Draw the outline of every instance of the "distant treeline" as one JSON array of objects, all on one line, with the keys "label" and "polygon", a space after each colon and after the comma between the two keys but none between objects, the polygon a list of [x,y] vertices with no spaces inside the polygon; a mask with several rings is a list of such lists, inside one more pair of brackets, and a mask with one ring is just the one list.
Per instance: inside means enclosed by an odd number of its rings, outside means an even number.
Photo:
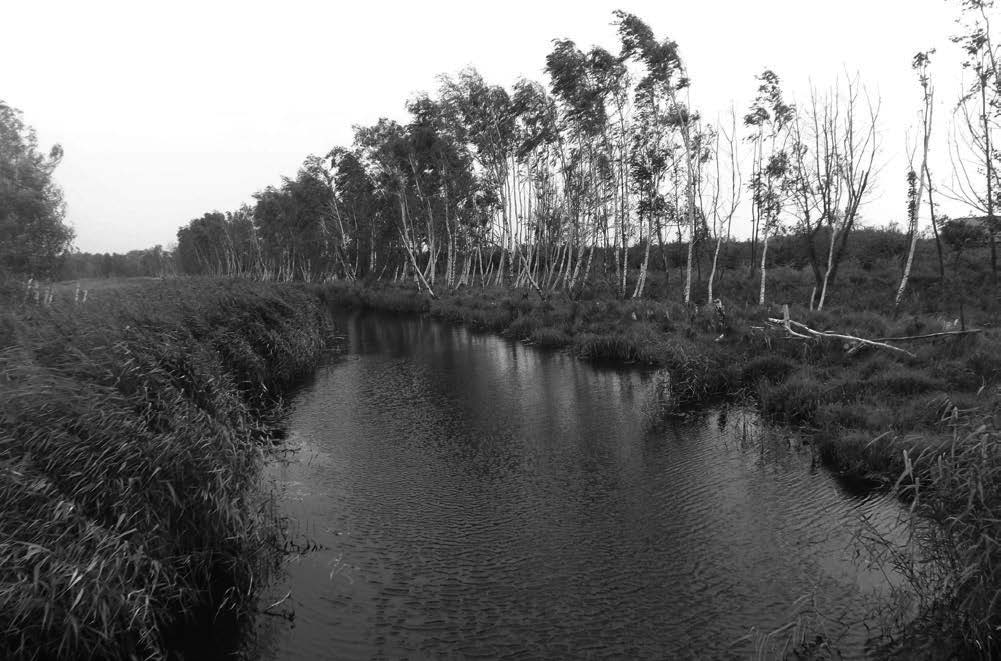
[{"label": "distant treeline", "polygon": [[174,253],[159,246],[143,250],[134,250],[127,253],[96,253],[70,252],[63,255],[58,262],[57,279],[64,280],[118,277],[164,277],[176,274]]}]

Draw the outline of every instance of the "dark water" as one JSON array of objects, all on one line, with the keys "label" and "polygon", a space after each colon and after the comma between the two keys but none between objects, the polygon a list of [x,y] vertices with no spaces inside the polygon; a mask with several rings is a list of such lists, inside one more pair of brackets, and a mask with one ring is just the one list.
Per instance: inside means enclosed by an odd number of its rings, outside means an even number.
[{"label": "dark water", "polygon": [[[656,423],[655,378],[639,371],[599,368],[574,359],[425,319],[357,314],[343,318],[349,353],[324,369],[296,401],[289,440],[302,448],[273,475],[285,489],[282,508],[297,521],[299,534],[322,548],[290,559],[286,576],[269,590],[263,606],[292,591],[277,611],[294,608],[294,626],[279,618],[261,618],[257,655],[263,659],[434,658],[741,658],[761,650],[763,635],[792,621],[809,604],[824,615],[820,623],[846,657],[864,656],[867,619],[887,578],[854,562],[852,540],[863,515],[887,529],[896,521],[897,505],[881,496],[852,496],[812,460],[810,448],[763,428],[753,416],[736,409],[716,409],[683,421]],[[780,646],[792,627],[768,640]]]}]

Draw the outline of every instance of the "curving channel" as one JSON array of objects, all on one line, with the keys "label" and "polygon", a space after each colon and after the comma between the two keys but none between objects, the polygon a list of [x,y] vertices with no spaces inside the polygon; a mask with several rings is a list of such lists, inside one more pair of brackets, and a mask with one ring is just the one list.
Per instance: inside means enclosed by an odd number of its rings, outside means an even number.
[{"label": "curving channel", "polygon": [[641,370],[604,367],[425,318],[366,313],[344,313],[338,321],[346,333],[347,354],[325,366],[295,400],[289,441],[300,449],[271,473],[281,489],[281,507],[313,550],[290,558],[283,576],[263,597],[262,606],[290,592],[277,611],[294,612],[294,621],[262,616],[256,654],[260,659],[477,658],[741,658],[782,644],[800,623],[819,633],[846,658],[865,657],[874,615],[893,579],[856,561],[853,539],[864,517],[882,531],[894,529],[899,505],[882,495],[850,493],[815,462],[811,449],[792,436],[764,427],[754,415],[735,407],[718,407],[681,420],[657,418],[655,375]]}]

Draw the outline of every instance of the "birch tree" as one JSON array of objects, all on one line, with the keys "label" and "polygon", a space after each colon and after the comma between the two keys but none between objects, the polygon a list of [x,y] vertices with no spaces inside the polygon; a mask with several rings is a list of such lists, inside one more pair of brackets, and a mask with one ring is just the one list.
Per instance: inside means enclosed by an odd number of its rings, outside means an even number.
[{"label": "birch tree", "polygon": [[928,75],[930,52],[920,52],[914,56],[912,66],[917,72],[922,91],[922,104],[921,116],[922,126],[921,147],[922,153],[921,158],[920,175],[915,174],[912,155],[912,165],[909,175],[918,180],[917,190],[909,204],[908,210],[910,239],[908,251],[901,280],[895,296],[894,307],[898,308],[906,290],[912,267],[919,233],[919,221],[921,202],[923,198],[925,181],[924,173],[927,169],[932,123],[934,90]]},{"label": "birch tree", "polygon": [[751,180],[749,185],[752,198],[752,205],[760,227],[762,247],[760,265],[759,305],[764,305],[766,292],[767,262],[767,253],[769,238],[780,230],[780,217],[786,197],[788,181],[791,172],[788,148],[791,135],[790,127],[795,116],[795,107],[784,102],[778,76],[770,70],[766,70],[756,78],[760,82],[757,96],[744,120],[745,125],[755,131],[751,138],[753,149]]}]

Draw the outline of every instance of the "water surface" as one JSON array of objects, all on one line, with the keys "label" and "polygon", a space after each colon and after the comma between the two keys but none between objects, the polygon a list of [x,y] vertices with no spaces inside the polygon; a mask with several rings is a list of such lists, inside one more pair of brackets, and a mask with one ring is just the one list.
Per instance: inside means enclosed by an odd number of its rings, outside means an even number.
[{"label": "water surface", "polygon": [[272,468],[283,490],[281,507],[296,522],[298,534],[321,548],[290,559],[285,576],[265,594],[264,606],[291,591],[279,609],[294,609],[294,626],[278,618],[262,618],[259,656],[264,659],[435,658],[743,658],[755,650],[754,630],[762,635],[791,622],[807,602],[816,604],[827,632],[847,658],[865,655],[866,619],[886,578],[853,562],[852,538],[863,516],[888,529],[897,516],[897,505],[883,497],[850,495],[814,461],[810,449],[788,435],[763,429],[755,417],[736,408],[719,408],[682,420],[658,421],[654,375],[635,369],[611,369],[423,318],[354,313],[341,318],[348,354],[321,369],[314,382],[296,397],[289,442],[300,448],[287,465]]}]

